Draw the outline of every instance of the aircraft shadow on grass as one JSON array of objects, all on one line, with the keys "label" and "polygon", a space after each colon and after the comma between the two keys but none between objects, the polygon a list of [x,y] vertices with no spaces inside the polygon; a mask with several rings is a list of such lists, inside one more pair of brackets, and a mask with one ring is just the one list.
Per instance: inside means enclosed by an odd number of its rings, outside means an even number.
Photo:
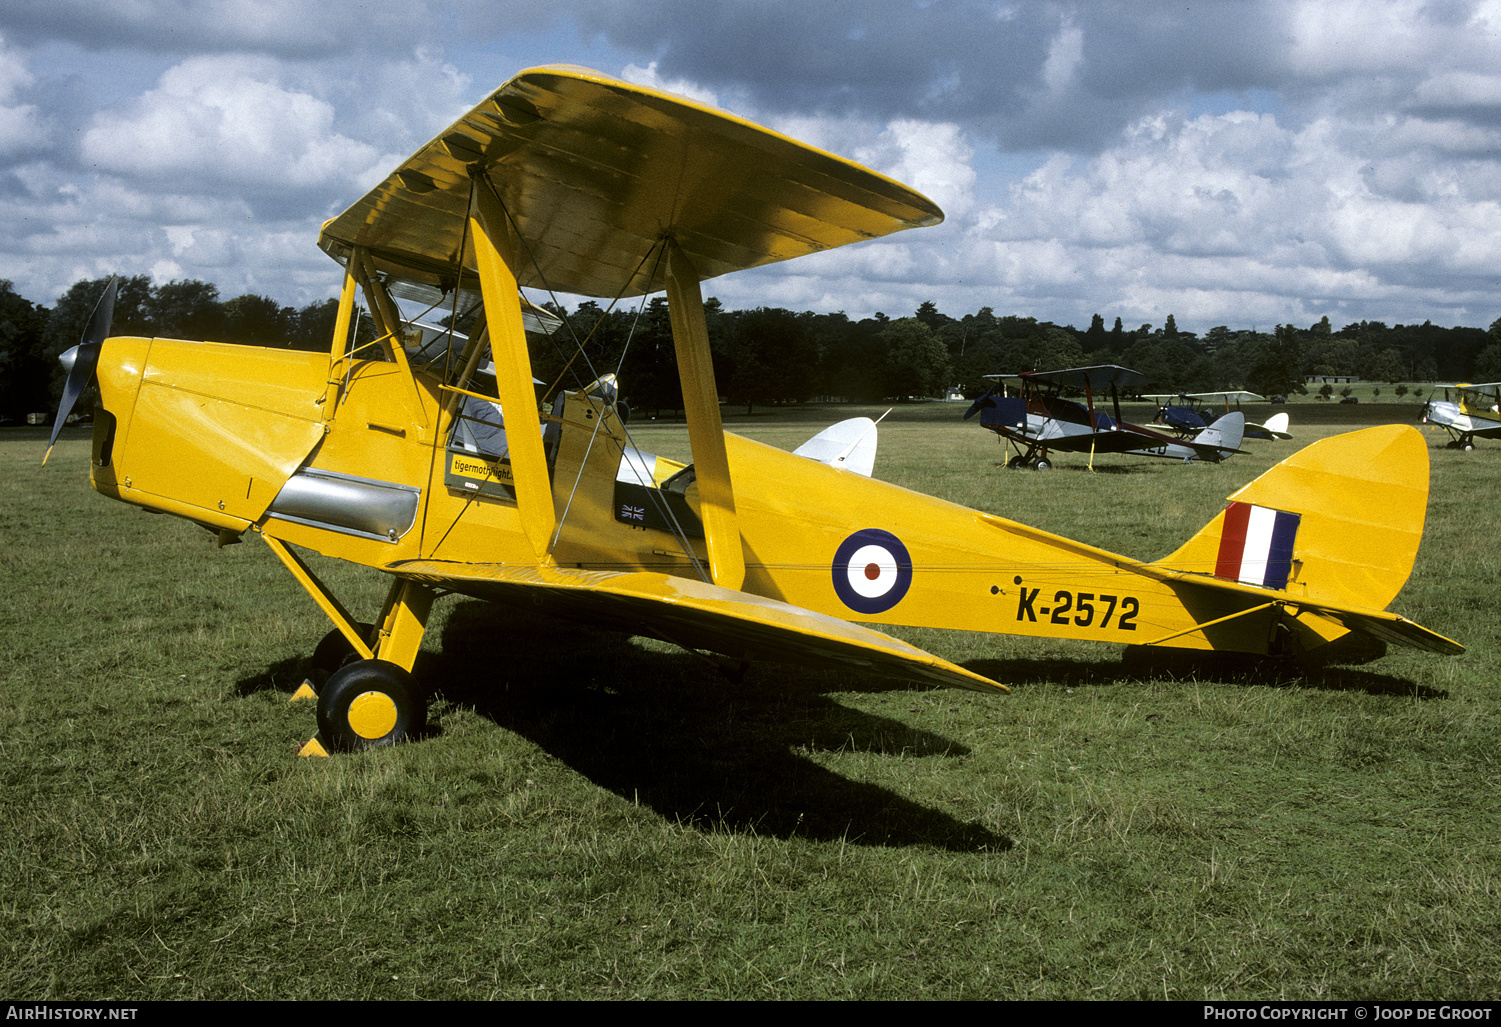
[{"label": "aircraft shadow on grass", "polygon": [[[529,739],[603,788],[648,806],[665,818],[708,831],[729,830],[886,846],[930,845],[955,851],[1005,851],[1012,840],[905,798],[884,787],[850,780],[823,768],[802,754],[817,751],[856,750],[902,759],[962,756],[969,750],[937,734],[838,705],[822,693],[845,686],[826,673],[775,664],[756,664],[740,683],[707,672],[702,660],[688,653],[655,652],[632,644],[626,635],[541,618],[517,617],[487,604],[464,601],[450,612],[439,653],[423,653],[415,673],[441,696]],[[883,690],[911,695],[914,704],[987,701],[942,690],[905,690],[901,685],[883,685]],[[442,731],[442,714],[436,710],[434,731]]]},{"label": "aircraft shadow on grass", "polygon": [[[1113,475],[1147,475],[1161,472],[1163,468],[1157,465],[1129,464],[1102,464],[1092,468],[1085,464],[1062,463],[1053,465],[1051,473],[1075,473]],[[995,463],[995,467],[1004,469],[1008,467],[1005,461]]]},{"label": "aircraft shadow on grass", "polygon": [[1431,699],[1447,698],[1447,691],[1420,685],[1408,678],[1359,669],[1351,664],[1371,662],[1385,655],[1385,646],[1378,642],[1352,639],[1352,644],[1333,643],[1322,661],[1284,661],[1248,655],[1130,647],[1119,660],[1016,659],[968,661],[963,667],[1002,683],[1015,690],[1029,686],[1083,687],[1134,684],[1144,679],[1175,681],[1211,681],[1250,686],[1296,687]]}]

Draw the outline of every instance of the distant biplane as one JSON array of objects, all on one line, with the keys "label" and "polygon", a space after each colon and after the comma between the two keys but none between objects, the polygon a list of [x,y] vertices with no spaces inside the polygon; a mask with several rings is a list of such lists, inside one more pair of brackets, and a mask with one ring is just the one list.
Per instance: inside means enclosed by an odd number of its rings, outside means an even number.
[{"label": "distant biplane", "polygon": [[[1010,444],[1016,453],[1006,464],[1010,468],[1052,469],[1049,451],[1089,453],[1091,468],[1094,454],[1108,453],[1218,462],[1239,451],[1244,417],[1235,411],[1183,438],[1124,421],[1120,413],[1120,391],[1132,392],[1151,380],[1136,371],[1110,364],[1062,370],[988,376],[999,383],[976,400],[964,415],[966,420],[979,413],[982,425]],[[1064,397],[1064,392],[1083,393],[1083,404]],[[1096,407],[1107,395],[1113,416]]]},{"label": "distant biplane", "polygon": [[[1143,394],[1142,398],[1156,403],[1159,409],[1153,421],[1163,424],[1183,438],[1194,435],[1211,424],[1211,417],[1219,416],[1210,407],[1222,407],[1225,415],[1239,409],[1242,402],[1265,402],[1265,397],[1243,390],[1226,390],[1216,392],[1161,394]],[[1244,438],[1287,440],[1293,438],[1288,431],[1289,417],[1286,412],[1280,412],[1260,423],[1245,421]]]},{"label": "distant biplane", "polygon": [[[1146,564],[861,475],[875,449],[874,424],[835,425],[800,456],[723,432],[700,283],[720,275],[942,221],[934,203],[895,181],[709,106],[571,65],[524,71],[431,141],[320,232],[320,246],[345,269],[337,324],[328,353],[109,335],[112,288],[74,354],[58,425],[91,381],[99,383],[90,479],[101,494],[198,522],[223,545],[259,535],[334,625],[314,656],[334,669],[317,693],[319,736],[334,749],[389,744],[423,727],[426,691],[411,675],[434,599],[451,592],[654,637],[737,660],[782,660],[996,693],[1000,684],[855,621],[1279,655],[1301,654],[1354,631],[1439,653],[1461,652],[1458,644],[1385,610],[1408,578],[1423,530],[1428,482],[1426,447],[1413,427],[1380,427],[1318,443],[1261,476],[1174,555]],[[521,287],[609,299],[667,291],[692,464],[647,454],[632,443],[612,376],[588,370],[539,401],[527,341],[550,328],[521,297]],[[390,576],[388,596],[368,630],[313,572],[298,550],[355,562]],[[351,328],[361,292],[379,337],[366,343]],[[460,324],[477,316],[468,338],[435,324]]]},{"label": "distant biplane", "polygon": [[1462,383],[1450,386],[1434,386],[1444,390],[1444,398],[1440,400],[1430,397],[1423,410],[1422,421],[1439,425],[1450,435],[1449,447],[1470,451],[1474,449],[1474,438],[1501,438],[1501,383],[1472,384]]}]

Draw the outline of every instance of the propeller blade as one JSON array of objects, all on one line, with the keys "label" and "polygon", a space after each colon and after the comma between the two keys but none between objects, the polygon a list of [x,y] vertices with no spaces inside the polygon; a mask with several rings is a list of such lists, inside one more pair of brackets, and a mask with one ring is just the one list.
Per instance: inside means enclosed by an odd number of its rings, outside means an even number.
[{"label": "propeller blade", "polygon": [[987,406],[995,404],[986,402],[995,391],[995,387],[992,387],[974,401],[962,418],[967,421]]},{"label": "propeller blade", "polygon": [[44,466],[65,423],[78,399],[93,379],[104,340],[109,337],[118,284],[118,278],[112,277],[96,306],[85,329],[80,344],[61,354],[59,359],[68,372],[67,378],[46,453],[42,462]]}]

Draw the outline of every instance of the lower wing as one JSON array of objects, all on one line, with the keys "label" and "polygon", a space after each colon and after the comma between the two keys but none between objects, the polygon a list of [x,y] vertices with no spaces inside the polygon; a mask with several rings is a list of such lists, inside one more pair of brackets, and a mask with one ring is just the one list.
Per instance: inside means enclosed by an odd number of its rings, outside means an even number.
[{"label": "lower wing", "polygon": [[415,560],[394,563],[385,569],[399,576],[486,600],[538,608],[564,618],[656,637],[687,648],[710,650],[736,659],[763,659],[871,673],[883,677],[987,692],[1008,691],[1004,686],[883,633],[782,602],[681,577],[651,572],[614,572],[514,565]]}]

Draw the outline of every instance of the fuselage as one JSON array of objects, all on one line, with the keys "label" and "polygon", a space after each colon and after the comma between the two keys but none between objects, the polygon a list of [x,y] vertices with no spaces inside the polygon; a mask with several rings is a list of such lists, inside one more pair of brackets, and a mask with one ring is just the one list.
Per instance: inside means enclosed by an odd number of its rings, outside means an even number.
[{"label": "fuselage", "polygon": [[[345,377],[330,376],[328,355],[162,339],[113,338],[106,342],[99,369],[103,414],[96,420],[92,483],[98,491],[126,502],[183,516],[230,537],[249,531],[387,572],[410,559],[535,566],[537,559],[520,520],[507,465],[450,445],[454,415],[436,378],[378,359],[355,364]],[[1130,560],[727,433],[726,443],[745,567],[743,591],[852,621],[1141,643],[1246,607],[1245,597],[1188,590],[1129,570]],[[549,454],[552,503],[559,524],[547,558],[556,566],[607,571],[649,570],[696,580],[709,576],[696,486],[621,490],[621,455],[631,444],[611,405],[576,391],[555,409],[543,432],[556,426]],[[1167,643],[1197,648],[1265,648],[1265,628],[1251,616]],[[638,516],[645,502],[661,502],[679,513],[664,519]]]}]

